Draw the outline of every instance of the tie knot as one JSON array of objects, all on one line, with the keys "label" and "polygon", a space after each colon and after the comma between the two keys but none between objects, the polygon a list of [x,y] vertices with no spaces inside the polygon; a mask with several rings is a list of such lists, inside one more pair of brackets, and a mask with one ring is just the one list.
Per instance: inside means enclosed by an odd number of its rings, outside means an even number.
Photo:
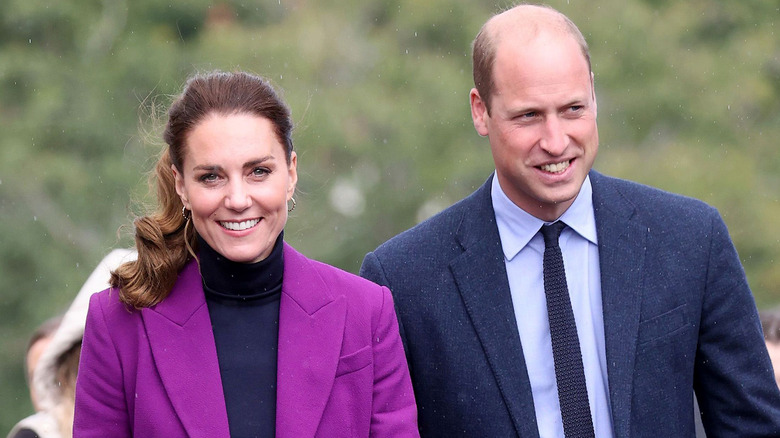
[{"label": "tie knot", "polygon": [[558,246],[558,240],[562,230],[567,226],[563,221],[558,221],[549,225],[543,225],[540,230],[543,236],[545,243],[546,247],[554,246]]}]

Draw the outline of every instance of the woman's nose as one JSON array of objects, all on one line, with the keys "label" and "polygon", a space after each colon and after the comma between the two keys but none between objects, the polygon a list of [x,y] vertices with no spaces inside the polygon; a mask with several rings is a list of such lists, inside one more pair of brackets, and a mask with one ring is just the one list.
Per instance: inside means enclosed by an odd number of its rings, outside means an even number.
[{"label": "woman's nose", "polygon": [[228,191],[225,197],[225,207],[238,211],[243,211],[251,206],[251,198],[248,194],[243,182],[237,182],[235,183],[231,183],[228,187]]}]

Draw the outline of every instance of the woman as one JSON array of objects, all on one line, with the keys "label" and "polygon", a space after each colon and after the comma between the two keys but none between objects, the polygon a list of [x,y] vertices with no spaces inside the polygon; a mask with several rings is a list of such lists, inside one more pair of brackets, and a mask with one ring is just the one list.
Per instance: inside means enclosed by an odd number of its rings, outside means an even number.
[{"label": "woman", "polygon": [[289,212],[295,207],[294,194],[297,178],[297,158],[292,146],[290,112],[266,81],[249,73],[216,73],[193,77],[170,108],[164,138],[168,146],[156,167],[158,211],[135,221],[138,261],[123,265],[112,275],[112,288],[93,297],[90,304],[76,394],[74,437],[250,437],[394,437],[417,436],[415,402],[389,290],[305,257],[283,242],[283,230]]}]

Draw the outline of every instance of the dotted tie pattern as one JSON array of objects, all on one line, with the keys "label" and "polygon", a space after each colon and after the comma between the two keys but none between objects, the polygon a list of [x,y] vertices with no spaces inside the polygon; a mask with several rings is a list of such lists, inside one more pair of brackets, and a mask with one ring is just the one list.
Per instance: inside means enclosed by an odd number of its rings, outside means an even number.
[{"label": "dotted tie pattern", "polygon": [[544,285],[547,305],[558,393],[565,436],[569,438],[576,437],[595,437],[590,410],[582,359],[576,326],[567,285],[561,249],[558,242],[561,232],[567,225],[559,221],[549,225],[542,226],[541,230],[545,243],[543,262]]}]

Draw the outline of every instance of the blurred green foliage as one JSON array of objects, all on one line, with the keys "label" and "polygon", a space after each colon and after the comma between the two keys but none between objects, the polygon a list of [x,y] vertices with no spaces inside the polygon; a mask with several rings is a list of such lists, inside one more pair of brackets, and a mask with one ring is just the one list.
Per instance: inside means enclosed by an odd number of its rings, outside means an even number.
[{"label": "blurred green foliage", "polygon": [[[356,273],[364,254],[383,241],[470,193],[494,169],[486,141],[473,132],[467,94],[471,86],[470,42],[486,18],[508,3],[467,0],[279,0],[275,1],[207,0],[6,0],[0,6],[0,316],[3,336],[0,340],[0,434],[31,412],[21,364],[27,338],[37,324],[65,309],[98,260],[112,248],[133,244],[128,231],[116,233],[139,209],[136,201],[146,199],[146,175],[160,150],[159,129],[161,113],[189,75],[197,71],[243,69],[266,76],[284,93],[297,123],[295,141],[299,156],[298,206],[288,222],[286,239],[306,254]],[[780,303],[780,242],[776,225],[780,214],[780,156],[775,145],[780,135],[780,38],[776,24],[780,9],[776,0],[605,1],[549,1],[579,24],[591,47],[600,111],[601,149],[596,169],[708,201],[722,212],[742,259],[760,308]]]}]

